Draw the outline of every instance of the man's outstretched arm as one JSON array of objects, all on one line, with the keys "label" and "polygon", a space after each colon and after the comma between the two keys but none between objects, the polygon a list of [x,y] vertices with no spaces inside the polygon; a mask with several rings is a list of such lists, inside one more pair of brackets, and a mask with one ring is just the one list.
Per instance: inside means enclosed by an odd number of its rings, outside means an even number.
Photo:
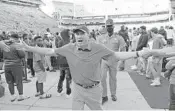
[{"label": "man's outstretched arm", "polygon": [[57,56],[57,53],[63,56],[65,56],[66,50],[65,51],[66,47],[63,47],[54,49],[50,48],[36,47],[28,46],[24,41],[20,41],[22,42],[16,46],[19,50],[24,50],[30,52],[38,53],[43,55],[56,56]]},{"label": "man's outstretched arm", "polygon": [[[116,55],[117,59],[122,60],[126,60],[132,58],[137,57],[137,52],[115,52],[115,57]],[[138,51],[139,56],[141,56],[139,53]]]},{"label": "man's outstretched arm", "polygon": [[169,47],[161,49],[155,49],[151,50],[152,55],[166,57],[170,57],[175,56],[175,46],[171,47]]},{"label": "man's outstretched arm", "polygon": [[30,52],[38,53],[43,55],[56,56],[55,49],[49,48],[37,47],[33,47],[31,46],[26,49],[26,50]]}]

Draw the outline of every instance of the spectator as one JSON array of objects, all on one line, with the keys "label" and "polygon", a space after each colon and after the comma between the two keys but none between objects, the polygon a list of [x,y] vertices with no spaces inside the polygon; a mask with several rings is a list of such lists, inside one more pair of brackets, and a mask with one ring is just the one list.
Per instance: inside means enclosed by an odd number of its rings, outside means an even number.
[{"label": "spectator", "polygon": [[168,30],[167,28],[167,43],[170,47],[171,46],[174,44],[175,34],[172,26],[170,26]]},{"label": "spectator", "polygon": [[[150,72],[147,77],[149,77],[151,72],[151,74],[152,74],[154,78],[153,77],[154,81],[153,79],[151,86],[158,86],[162,83],[160,83],[160,79],[162,67],[162,57],[153,56],[150,61],[150,68],[149,66]],[[156,28],[152,28],[151,31],[151,35],[153,38],[152,44],[150,44],[150,48],[153,49],[162,49],[166,43],[164,37],[162,35],[158,34],[158,29]]]},{"label": "spectator", "polygon": [[[58,60],[60,72],[60,76],[57,89],[58,95],[59,97],[63,92],[63,83],[66,76],[66,96],[68,99],[71,95],[71,86],[70,88],[71,80],[71,76],[69,66],[67,62],[67,59],[63,56],[59,55]],[[66,29],[62,31],[60,35],[61,37],[59,38],[61,38],[59,42],[58,43],[58,47],[62,47],[67,44],[70,43],[70,36],[69,31],[70,30]]]},{"label": "spectator", "polygon": [[[146,29],[146,27],[145,26],[141,26],[140,29],[140,33],[141,33],[137,46],[136,51],[140,51],[141,50],[145,47],[147,47],[148,39],[148,35]],[[141,58],[138,58],[137,64],[138,62],[137,66],[138,72],[141,76],[142,75],[146,73],[146,62],[147,62],[144,58],[140,57]]]},{"label": "spectator", "polygon": [[[37,94],[36,92],[35,97],[41,96],[40,97],[40,99],[50,98],[51,96],[51,94],[45,94],[44,91],[44,82],[46,82],[46,76],[47,76],[44,66],[44,56],[36,53],[34,53],[33,59],[35,72],[36,74],[37,79],[36,82],[36,90]],[[34,47],[39,47],[43,46],[43,40],[41,36],[36,36],[34,39],[35,44],[36,46]]]},{"label": "spectator", "polygon": [[14,87],[14,83],[16,83],[18,92],[19,94],[18,101],[21,101],[25,99],[28,99],[29,97],[23,95],[23,85],[22,80],[24,72],[23,71],[22,59],[25,57],[25,53],[22,51],[16,50],[15,45],[15,44],[19,42],[19,36],[16,34],[12,34],[10,38],[10,39],[14,41],[15,42],[10,42],[8,43],[10,47],[10,52],[5,52],[4,50],[3,55],[5,63],[5,74],[6,80],[8,84],[8,86],[11,96],[11,102],[15,101],[16,99],[16,97]]},{"label": "spectator", "polygon": [[123,25],[122,24],[120,31],[119,30],[119,35],[122,36],[125,41],[126,45],[127,43],[126,50],[127,52],[129,48],[129,39],[128,32],[129,31],[125,30],[125,26]]},{"label": "spectator", "polygon": [[159,31],[159,35],[160,34],[165,38],[163,39],[167,40],[167,33],[163,26],[161,26]]},{"label": "spectator", "polygon": [[[33,68],[33,53],[31,52],[26,52],[27,64],[29,68],[31,71],[31,77],[34,77],[35,76],[35,72]],[[23,39],[25,42],[26,43],[31,46],[35,46],[34,45],[32,42],[34,41],[30,40],[29,39],[27,34],[23,34]]]}]

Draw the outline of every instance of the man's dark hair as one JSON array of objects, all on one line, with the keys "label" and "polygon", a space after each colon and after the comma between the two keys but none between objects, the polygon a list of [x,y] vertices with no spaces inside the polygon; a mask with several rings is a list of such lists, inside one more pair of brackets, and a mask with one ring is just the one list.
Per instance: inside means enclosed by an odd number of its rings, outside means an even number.
[{"label": "man's dark hair", "polygon": [[56,35],[59,35],[59,32],[56,32]]},{"label": "man's dark hair", "polygon": [[43,38],[41,36],[37,36],[34,38],[34,42],[35,41],[40,38]]},{"label": "man's dark hair", "polygon": [[173,29],[172,25],[171,27],[170,25],[169,29]]},{"label": "man's dark hair", "polygon": [[48,29],[47,27],[46,31],[50,31],[49,27]]},{"label": "man's dark hair", "polygon": [[17,38],[15,39],[19,38],[19,35],[15,33],[13,35],[12,33],[10,37],[13,38]]},{"label": "man's dark hair", "polygon": [[136,27],[133,27],[133,30],[136,30]]},{"label": "man's dark hair", "polygon": [[3,30],[2,34],[6,34],[5,30],[4,32]]},{"label": "man's dark hair", "polygon": [[146,30],[146,26],[142,26],[139,28]]},{"label": "man's dark hair", "polygon": [[155,27],[151,29],[151,33],[152,32],[156,34],[158,34],[158,29]]},{"label": "man's dark hair", "polygon": [[23,40],[28,34],[24,33],[22,36]]}]

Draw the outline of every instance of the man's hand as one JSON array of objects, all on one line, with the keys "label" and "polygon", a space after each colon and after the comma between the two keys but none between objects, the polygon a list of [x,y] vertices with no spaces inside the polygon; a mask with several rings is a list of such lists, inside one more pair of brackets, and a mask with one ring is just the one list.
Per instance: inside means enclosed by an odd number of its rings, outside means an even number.
[{"label": "man's hand", "polygon": [[137,53],[139,53],[139,57],[140,56],[144,58],[147,58],[151,56],[152,56],[150,49],[146,48],[145,48]]},{"label": "man's hand", "polygon": [[[175,55],[174,57],[170,57],[165,60],[175,60]],[[175,64],[174,63],[174,65],[175,65]]]},{"label": "man's hand", "polygon": [[6,45],[4,41],[0,41],[0,48],[5,51],[8,52],[10,51],[10,47],[7,45]]},{"label": "man's hand", "polygon": [[166,56],[169,57],[175,56],[175,52],[169,52],[171,53],[166,53]]},{"label": "man's hand", "polygon": [[151,50],[153,51],[151,51],[153,56],[166,57],[167,57],[167,54],[164,52],[163,52],[156,50],[158,51]]},{"label": "man's hand", "polygon": [[20,43],[17,43],[15,46],[17,50],[25,50],[23,51],[27,50],[26,51],[31,47],[25,43],[25,42],[20,40]]}]

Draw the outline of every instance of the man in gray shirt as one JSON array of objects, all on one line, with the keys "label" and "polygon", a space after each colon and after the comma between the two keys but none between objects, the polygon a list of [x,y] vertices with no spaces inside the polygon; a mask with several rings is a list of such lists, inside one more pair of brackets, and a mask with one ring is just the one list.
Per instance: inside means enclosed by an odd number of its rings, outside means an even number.
[{"label": "man in gray shirt", "polygon": [[34,47],[29,46],[23,42],[17,47],[24,47],[22,48],[28,51],[33,52],[34,52],[46,55],[60,55],[65,56],[68,62],[73,82],[74,82],[72,90],[72,99],[72,109],[75,110],[83,110],[85,104],[92,110],[102,110],[102,90],[101,85],[100,83],[102,78],[101,67],[101,63],[103,59],[106,60],[116,62],[119,60],[129,59],[147,54],[149,53],[144,51],[134,52],[115,52],[111,50],[100,44],[98,44],[94,42],[89,42],[89,31],[87,27],[85,26],[79,26],[73,31],[75,35],[76,42],[68,44],[60,48],[52,49],[48,48],[44,48]]}]

